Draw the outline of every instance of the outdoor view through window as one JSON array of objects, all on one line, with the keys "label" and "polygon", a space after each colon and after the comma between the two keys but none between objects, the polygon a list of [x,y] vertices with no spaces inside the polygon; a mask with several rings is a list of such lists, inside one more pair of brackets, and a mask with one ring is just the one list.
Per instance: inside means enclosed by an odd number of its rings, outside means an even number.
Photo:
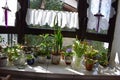
[{"label": "outdoor view through window", "polygon": [[47,28],[45,29],[53,28],[54,24],[55,16],[57,16],[58,20],[58,25],[65,30],[65,29],[69,30],[69,29],[71,30],[77,28],[78,28],[78,18],[77,5],[77,1],[75,0],[30,0],[30,9],[28,9],[27,14],[26,21],[28,25],[32,25],[29,27],[40,28]]}]

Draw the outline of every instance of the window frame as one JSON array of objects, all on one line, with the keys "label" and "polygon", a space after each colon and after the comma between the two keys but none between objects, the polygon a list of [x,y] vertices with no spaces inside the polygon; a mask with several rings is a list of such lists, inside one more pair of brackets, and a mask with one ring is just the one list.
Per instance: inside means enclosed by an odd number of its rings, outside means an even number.
[{"label": "window frame", "polygon": [[[111,51],[111,50],[113,39],[114,34],[115,26],[116,19],[117,11],[118,0],[116,0],[116,1],[112,3],[112,5],[114,8],[116,12],[116,13],[113,17],[113,18],[110,19],[109,24],[110,24],[109,26],[108,33],[106,34],[101,34],[91,33],[87,32],[87,20],[88,22],[87,13],[87,9],[89,6],[87,2],[87,0],[78,0],[78,11],[79,29],[74,32],[75,31],[62,31],[63,36],[66,37],[76,38],[76,34],[78,38],[79,39],[83,40],[86,39],[100,41],[104,42],[108,42],[109,44],[109,46],[108,53],[112,52]],[[19,4],[20,2],[21,8],[17,13],[16,11],[16,16],[15,27],[9,26],[8,27],[6,30],[5,26],[0,26],[0,33],[5,34],[3,33],[18,34],[18,43],[20,43],[24,44],[24,40],[25,42],[24,38],[26,34],[31,34],[35,35],[44,34],[46,33],[53,34],[54,31],[52,30],[43,29],[29,28],[27,25],[25,20],[28,7],[29,7],[29,1],[31,0],[18,0]],[[109,54],[107,54],[109,55],[111,54]]]}]

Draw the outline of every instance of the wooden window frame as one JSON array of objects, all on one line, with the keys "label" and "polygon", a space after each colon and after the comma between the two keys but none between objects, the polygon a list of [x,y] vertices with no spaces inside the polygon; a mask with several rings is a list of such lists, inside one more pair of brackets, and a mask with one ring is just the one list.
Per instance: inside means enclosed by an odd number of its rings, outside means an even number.
[{"label": "wooden window frame", "polygon": [[[78,3],[78,8],[79,24],[79,29],[74,32],[75,31],[62,31],[62,33],[64,37],[68,37],[75,38],[77,34],[78,39],[83,39],[81,40],[85,39],[94,40],[103,42],[107,42],[109,43],[109,47],[108,52],[109,50],[108,54],[109,52],[110,54],[111,50],[113,39],[114,34],[115,26],[117,11],[118,0],[116,0],[116,1],[112,3],[112,7],[114,7],[114,8],[116,12],[116,14],[112,17],[114,18],[111,18],[109,22],[110,26],[109,24],[108,34],[100,34],[90,33],[86,31],[87,27],[87,20],[88,22],[87,13],[87,8],[90,6],[87,4],[87,0],[79,0]],[[25,34],[31,34],[36,35],[48,33],[53,34],[53,30],[41,29],[31,28],[30,29],[27,25],[25,20],[28,7],[29,3],[29,0],[18,0],[19,4],[20,2],[21,8],[16,14],[16,22],[15,27],[10,26],[9,25],[7,29],[3,26],[0,27],[0,34],[6,34],[4,33],[11,34],[18,34],[18,43],[20,43],[24,44],[25,39],[24,41]]]}]

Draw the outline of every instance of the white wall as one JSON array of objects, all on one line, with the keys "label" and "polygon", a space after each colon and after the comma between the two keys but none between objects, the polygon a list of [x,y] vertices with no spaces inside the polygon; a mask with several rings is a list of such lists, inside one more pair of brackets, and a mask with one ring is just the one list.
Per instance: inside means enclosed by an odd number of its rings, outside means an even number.
[{"label": "white wall", "polygon": [[115,64],[115,60],[114,62],[115,58],[116,52],[118,53],[119,63],[120,61],[120,0],[119,0],[118,11],[116,22],[116,26],[115,30],[113,43],[112,48],[111,55],[110,64],[114,66]]}]

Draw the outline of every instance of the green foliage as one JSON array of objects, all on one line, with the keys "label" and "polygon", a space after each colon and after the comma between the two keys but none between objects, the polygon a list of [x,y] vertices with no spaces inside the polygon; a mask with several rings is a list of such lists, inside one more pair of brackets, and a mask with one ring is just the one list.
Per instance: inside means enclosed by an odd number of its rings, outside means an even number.
[{"label": "green foliage", "polygon": [[92,59],[93,59],[97,56],[98,52],[99,51],[95,49],[91,46],[87,45],[85,53],[85,57]]},{"label": "green foliage", "polygon": [[48,10],[57,10],[61,11],[62,9],[63,3],[59,0],[46,0],[45,9]]},{"label": "green foliage", "polygon": [[43,39],[43,37],[36,35],[26,35],[25,37],[25,41],[26,43],[25,44],[29,45],[27,46],[32,46],[32,45],[36,46],[40,44],[38,43],[41,43]]},{"label": "green foliage", "polygon": [[73,56],[73,54],[72,45],[67,45],[69,46],[64,46],[62,50],[64,54],[64,56]]},{"label": "green foliage", "polygon": [[100,53],[100,55],[99,64],[103,66],[107,66],[108,64],[108,59],[107,54],[103,52],[104,53]]},{"label": "green foliage", "polygon": [[6,53],[7,53],[8,57],[12,60],[16,60],[21,54],[18,53],[22,50],[22,49],[21,45],[17,44],[11,47],[7,47],[2,50]]},{"label": "green foliage", "polygon": [[35,59],[33,58],[35,57],[31,54],[27,54],[26,58],[27,56],[27,60]]},{"label": "green foliage", "polygon": [[[45,0],[45,9],[48,10],[57,10],[61,11],[62,9],[63,4],[62,1],[58,0]],[[30,0],[30,8],[35,9],[40,9],[40,8],[42,1],[43,0]]]},{"label": "green foliage", "polygon": [[81,57],[83,57],[81,56],[85,53],[87,44],[82,43],[82,42],[77,39],[76,39],[73,44],[73,52],[76,56]]},{"label": "green foliage", "polygon": [[0,44],[3,40],[3,39],[0,35]]},{"label": "green foliage", "polygon": [[92,44],[93,48],[99,50],[100,55],[102,53],[108,53],[108,49],[106,48],[105,50],[104,46],[104,42],[95,41],[91,41],[91,46]]},{"label": "green foliage", "polygon": [[54,42],[54,36],[49,34],[42,34],[44,35],[39,35],[39,37],[42,38],[41,42],[37,45],[37,51],[38,55],[47,55],[51,53],[51,49],[53,48]]},{"label": "green foliage", "polygon": [[30,8],[35,9],[39,9],[42,2],[42,0],[30,0]]},{"label": "green foliage", "polygon": [[[53,25],[54,29],[54,34],[55,46],[55,51],[54,49],[55,53],[57,53],[58,55],[59,51],[61,51],[63,42],[63,37],[61,32],[61,28],[62,27],[58,26],[58,17],[56,16],[54,20],[54,27]],[[56,21],[57,18],[57,23]]]}]

